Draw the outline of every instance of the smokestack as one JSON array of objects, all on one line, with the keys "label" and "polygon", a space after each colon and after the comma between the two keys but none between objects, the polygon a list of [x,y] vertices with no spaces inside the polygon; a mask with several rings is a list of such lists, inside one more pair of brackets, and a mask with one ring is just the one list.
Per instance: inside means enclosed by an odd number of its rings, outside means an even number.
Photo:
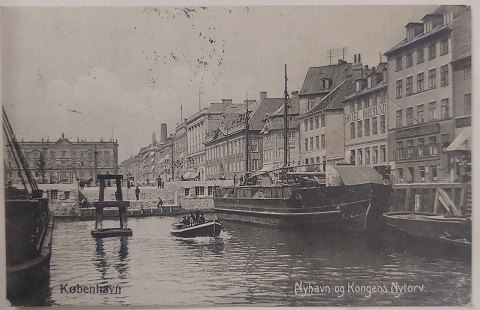
[{"label": "smokestack", "polygon": [[361,54],[358,54],[358,62],[361,62]]},{"label": "smokestack", "polygon": [[267,92],[260,92],[260,102],[262,102],[266,97],[267,99]]},{"label": "smokestack", "polygon": [[160,143],[165,143],[167,139],[167,124],[165,123],[161,123],[160,134]]}]

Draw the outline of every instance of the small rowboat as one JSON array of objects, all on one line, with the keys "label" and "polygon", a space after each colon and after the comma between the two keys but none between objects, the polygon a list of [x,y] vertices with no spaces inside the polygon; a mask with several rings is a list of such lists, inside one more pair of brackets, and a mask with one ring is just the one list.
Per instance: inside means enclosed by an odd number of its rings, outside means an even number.
[{"label": "small rowboat", "polygon": [[186,224],[180,223],[174,224],[172,229],[171,234],[177,237],[187,238],[200,237],[217,237],[220,233],[223,227],[220,221],[216,220],[211,221],[197,222]]}]

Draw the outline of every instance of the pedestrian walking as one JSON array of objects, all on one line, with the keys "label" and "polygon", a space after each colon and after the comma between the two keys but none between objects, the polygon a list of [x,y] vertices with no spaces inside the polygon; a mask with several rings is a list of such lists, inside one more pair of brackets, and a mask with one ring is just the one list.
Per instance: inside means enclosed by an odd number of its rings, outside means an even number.
[{"label": "pedestrian walking", "polygon": [[138,186],[138,184],[135,190],[136,200],[139,200],[140,190]]}]

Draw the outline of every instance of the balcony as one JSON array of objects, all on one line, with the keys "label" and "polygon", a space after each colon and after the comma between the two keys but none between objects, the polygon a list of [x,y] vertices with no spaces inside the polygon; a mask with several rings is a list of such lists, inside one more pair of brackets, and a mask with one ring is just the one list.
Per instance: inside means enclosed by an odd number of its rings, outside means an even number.
[{"label": "balcony", "polygon": [[435,144],[421,145],[416,146],[412,146],[401,148],[395,149],[394,154],[395,160],[401,160],[418,159],[435,156],[439,156],[441,148],[440,142]]}]

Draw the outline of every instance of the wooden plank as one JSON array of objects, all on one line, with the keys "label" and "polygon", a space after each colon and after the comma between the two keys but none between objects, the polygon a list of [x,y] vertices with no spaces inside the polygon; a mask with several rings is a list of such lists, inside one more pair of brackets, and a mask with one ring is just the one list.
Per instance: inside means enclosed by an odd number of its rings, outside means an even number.
[{"label": "wooden plank", "polygon": [[460,216],[461,214],[460,210],[457,207],[453,202],[443,188],[439,188],[438,191],[440,195],[439,198],[441,197],[448,206],[444,205],[447,209],[447,210],[450,209],[453,214],[457,216]]}]

